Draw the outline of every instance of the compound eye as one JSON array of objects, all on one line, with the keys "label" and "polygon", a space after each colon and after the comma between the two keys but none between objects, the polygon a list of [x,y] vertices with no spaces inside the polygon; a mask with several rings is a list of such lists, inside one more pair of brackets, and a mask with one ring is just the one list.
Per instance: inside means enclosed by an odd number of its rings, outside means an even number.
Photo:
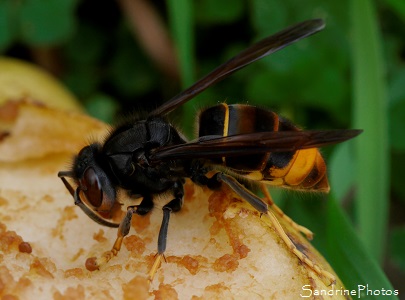
[{"label": "compound eye", "polygon": [[99,182],[98,177],[93,168],[87,168],[84,173],[83,177],[80,181],[81,188],[90,204],[94,207],[97,208],[101,206],[103,198],[103,193]]}]

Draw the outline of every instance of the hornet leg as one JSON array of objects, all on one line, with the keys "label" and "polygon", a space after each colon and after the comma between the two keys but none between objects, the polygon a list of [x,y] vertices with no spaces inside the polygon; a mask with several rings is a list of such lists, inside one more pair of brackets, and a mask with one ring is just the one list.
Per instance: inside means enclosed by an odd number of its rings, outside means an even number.
[{"label": "hornet leg", "polygon": [[310,230],[303,226],[296,223],[281,210],[274,202],[270,194],[266,185],[261,183],[260,187],[265,197],[266,202],[269,206],[279,217],[283,219],[294,228],[303,234],[308,238],[306,239],[312,240],[313,238],[313,234]]},{"label": "hornet leg", "polygon": [[87,259],[85,264],[86,268],[90,271],[98,270],[102,266],[106,264],[110,261],[112,257],[116,256],[119,251],[120,251],[124,237],[127,236],[130,230],[132,217],[134,213],[139,215],[143,215],[147,213],[152,210],[153,206],[153,202],[151,197],[145,197],[140,204],[136,206],[128,206],[126,214],[119,225],[116,239],[111,250],[106,252],[102,255],[100,259],[93,257]]},{"label": "hornet leg", "polygon": [[171,213],[174,212],[178,212],[182,207],[183,203],[184,191],[183,184],[179,182],[174,184],[173,193],[175,198],[162,207],[163,213],[163,217],[162,222],[159,233],[158,240],[158,251],[156,257],[149,274],[148,278],[151,283],[157,271],[160,266],[162,259],[164,259],[164,253],[166,249],[168,231],[168,227]]},{"label": "hornet leg", "polygon": [[229,186],[234,192],[244,199],[249,203],[258,211],[263,215],[267,216],[268,219],[266,223],[273,225],[276,231],[281,238],[292,253],[296,255],[300,261],[304,263],[317,273],[324,281],[327,285],[331,285],[335,284],[336,280],[334,275],[324,270],[316,264],[310,260],[307,256],[298,249],[287,235],[279,222],[272,212],[268,210],[268,205],[261,199],[257,196],[248,190],[242,185],[234,178],[223,173],[219,172],[214,175],[210,180],[216,180],[219,182],[223,182]]}]

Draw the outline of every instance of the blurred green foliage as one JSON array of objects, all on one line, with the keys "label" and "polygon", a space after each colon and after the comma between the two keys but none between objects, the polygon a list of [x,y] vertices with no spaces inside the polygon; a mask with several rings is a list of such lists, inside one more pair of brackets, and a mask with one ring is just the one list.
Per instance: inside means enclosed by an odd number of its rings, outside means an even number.
[{"label": "blurred green foliage", "polygon": [[[228,0],[224,1],[204,0],[193,1],[191,5],[171,7],[175,1],[157,1],[152,4],[162,17],[178,46],[185,45],[180,58],[184,66],[190,66],[190,70],[181,72],[183,83],[160,72],[131,30],[119,4],[113,1],[77,0],[1,0],[0,5],[0,51],[5,55],[14,56],[41,64],[37,54],[51,49],[52,56],[48,58],[56,67],[51,69],[78,97],[92,115],[110,122],[119,114],[133,110],[150,110],[179,92],[180,86],[202,76],[253,42],[297,22],[312,18],[323,18],[327,25],[324,31],[289,47],[240,71],[206,91],[196,99],[178,110],[173,117],[175,122],[182,123],[180,113],[193,118],[199,108],[225,101],[229,103],[246,103],[269,107],[305,128],[353,128],[352,106],[354,101],[353,82],[353,28],[351,1],[293,0]],[[385,254],[385,266],[392,281],[396,284],[405,275],[405,239],[404,235],[405,205],[404,175],[405,163],[405,5],[403,0],[372,1],[376,10],[384,72],[383,82],[387,86],[389,127],[388,134],[387,164],[390,169],[390,198],[377,200],[393,207],[390,220],[384,220],[389,247],[377,245]],[[332,265],[341,266],[349,261],[331,256],[330,239],[342,237],[339,227],[331,221],[339,222],[339,215],[332,215],[322,197],[282,193],[283,206],[287,213],[297,221],[310,228],[318,235],[313,242],[328,258]],[[358,217],[353,210],[356,193],[356,159],[351,142],[323,150],[329,162],[333,195],[345,209],[355,227],[358,223]],[[192,134],[194,123],[180,124],[188,136]],[[360,257],[364,247],[355,245],[352,250]],[[342,220],[342,226],[351,236],[356,234]],[[360,113],[367,115],[372,107],[365,104]],[[183,24],[192,34],[174,28]],[[376,182],[388,179],[374,174]]]},{"label": "blurred green foliage", "polygon": [[74,34],[76,21],[75,16],[75,10],[78,0],[46,0],[42,1],[32,0],[26,0],[24,1],[0,1],[0,22],[1,26],[0,37],[0,49],[5,49],[14,42],[20,41],[28,45],[42,46],[55,45],[64,42]]}]

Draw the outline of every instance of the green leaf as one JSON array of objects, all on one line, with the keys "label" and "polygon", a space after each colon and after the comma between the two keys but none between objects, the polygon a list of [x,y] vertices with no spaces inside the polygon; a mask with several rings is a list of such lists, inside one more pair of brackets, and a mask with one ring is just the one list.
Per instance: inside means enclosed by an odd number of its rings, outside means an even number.
[{"label": "green leaf", "polygon": [[353,59],[354,113],[355,127],[365,130],[356,140],[356,152],[358,161],[357,184],[358,197],[356,204],[356,212],[360,235],[366,247],[377,260],[381,261],[386,241],[389,195],[389,180],[388,109],[385,85],[381,44],[382,40],[379,33],[373,2],[364,0],[365,1],[353,1],[351,6],[353,31],[352,42]]},{"label": "green leaf", "polygon": [[194,9],[192,3],[186,0],[170,0],[168,3],[171,29],[178,53],[177,52],[179,59],[182,79],[182,87],[185,88],[194,83],[195,73],[194,75],[195,65],[194,55],[195,54],[193,34],[194,22],[193,15],[194,17]]},{"label": "green leaf", "polygon": [[[326,246],[328,250],[328,260],[329,262],[345,285],[346,289],[357,291],[356,296],[352,295],[353,299],[357,298],[366,299],[399,299],[395,295],[395,291],[375,259],[369,253],[365,248],[354,231],[351,224],[333,196],[330,196],[328,203],[328,209],[327,213],[328,217],[327,236]],[[382,296],[381,292],[383,289],[392,295]],[[359,286],[364,287],[359,296]],[[370,291],[367,295],[367,289]]]},{"label": "green leaf", "polygon": [[78,0],[25,0],[20,12],[20,18],[19,22],[22,40],[30,45],[39,46],[48,46],[57,44],[67,40],[74,33],[75,25],[74,11],[77,1]]},{"label": "green leaf", "polygon": [[[169,0],[168,5],[171,31],[176,45],[178,60],[180,64],[181,84],[184,89],[192,85],[195,80],[195,55],[194,36],[193,32],[194,26],[194,10],[193,1],[185,0]],[[195,116],[195,107],[193,103],[188,102],[182,106],[184,112],[182,122],[184,124],[193,124]],[[193,131],[191,127],[184,127],[184,131],[185,135],[190,137]]]},{"label": "green leaf", "polygon": [[352,142],[347,142],[336,146],[332,156],[329,163],[330,179],[331,192],[334,196],[340,203],[349,194],[354,186],[355,177],[353,172],[356,168],[355,164],[356,160],[353,158],[354,152],[354,146]]}]

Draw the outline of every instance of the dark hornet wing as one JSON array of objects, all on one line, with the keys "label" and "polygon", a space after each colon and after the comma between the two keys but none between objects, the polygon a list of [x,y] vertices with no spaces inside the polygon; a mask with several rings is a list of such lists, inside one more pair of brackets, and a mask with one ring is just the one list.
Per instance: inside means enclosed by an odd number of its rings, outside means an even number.
[{"label": "dark hornet wing", "polygon": [[315,148],[333,144],[339,143],[352,138],[360,134],[363,130],[314,130],[312,131],[286,131],[264,132],[258,132],[224,137],[218,136],[205,136],[195,141],[183,144],[159,148],[151,154],[150,159],[155,162],[164,160],[183,159],[214,158],[256,154],[270,152],[282,152],[295,151],[300,149]]},{"label": "dark hornet wing", "polygon": [[253,62],[279,50],[297,41],[313,34],[323,29],[324,27],[324,22],[320,19],[315,19],[302,22],[292,26],[262,40],[243,51],[217,68],[184,91],[171,99],[150,113],[150,116],[163,115],[168,113],[197,95],[212,85],[227,77],[231,74]]}]

